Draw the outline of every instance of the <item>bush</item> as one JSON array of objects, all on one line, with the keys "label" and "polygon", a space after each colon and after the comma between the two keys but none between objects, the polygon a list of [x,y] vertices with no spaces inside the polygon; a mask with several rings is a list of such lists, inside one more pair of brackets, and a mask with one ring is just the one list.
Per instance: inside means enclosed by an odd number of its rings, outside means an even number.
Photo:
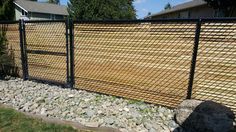
[{"label": "bush", "polygon": [[0,76],[3,77],[7,75],[16,76],[17,76],[17,71],[14,62],[12,54],[10,53],[9,52],[7,48],[6,30],[2,30],[7,28],[0,28],[2,29],[0,33],[0,73],[1,71]]}]

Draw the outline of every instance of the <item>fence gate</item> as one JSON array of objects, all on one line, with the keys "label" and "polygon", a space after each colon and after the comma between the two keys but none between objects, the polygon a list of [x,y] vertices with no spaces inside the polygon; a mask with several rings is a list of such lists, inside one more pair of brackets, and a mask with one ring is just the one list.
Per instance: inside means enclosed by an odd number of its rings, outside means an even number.
[{"label": "fence gate", "polygon": [[23,37],[24,48],[22,49],[25,49],[26,53],[24,54],[26,59],[22,61],[24,61],[26,66],[25,65],[26,70],[24,71],[28,71],[28,76],[27,73],[26,72],[26,77],[30,79],[47,81],[60,83],[61,84],[66,84],[67,78],[67,38],[67,34],[65,21],[52,22],[42,21],[33,21],[29,22],[25,22],[22,27],[23,31]]}]

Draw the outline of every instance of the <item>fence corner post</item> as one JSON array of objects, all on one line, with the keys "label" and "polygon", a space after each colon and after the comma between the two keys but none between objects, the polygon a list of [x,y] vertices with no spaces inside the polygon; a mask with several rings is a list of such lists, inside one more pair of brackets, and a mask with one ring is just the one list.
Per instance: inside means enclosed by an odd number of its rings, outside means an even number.
[{"label": "fence corner post", "polygon": [[28,80],[28,75],[27,60],[26,50],[25,41],[26,43],[25,38],[25,28],[24,24],[25,26],[24,22],[25,23],[23,19],[20,19],[19,22],[19,32],[20,42],[21,58],[22,70],[23,80]]},{"label": "fence corner post", "polygon": [[75,83],[74,74],[74,65],[75,67],[74,60],[74,24],[72,19],[69,19],[69,31],[70,43],[69,41],[70,49],[70,87],[71,87],[73,88]]},{"label": "fence corner post", "polygon": [[200,18],[196,24],[195,37],[193,51],[192,56],[191,69],[190,67],[189,81],[188,86],[187,95],[186,99],[191,99],[192,97],[192,92],[194,77],[196,65],[197,58],[198,48],[200,35],[201,29],[202,19]]}]

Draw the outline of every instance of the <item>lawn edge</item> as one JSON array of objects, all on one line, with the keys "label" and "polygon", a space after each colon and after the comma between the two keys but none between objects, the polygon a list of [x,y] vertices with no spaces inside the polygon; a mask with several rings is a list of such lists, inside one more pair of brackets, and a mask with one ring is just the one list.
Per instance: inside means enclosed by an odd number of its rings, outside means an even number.
[{"label": "lawn edge", "polygon": [[31,118],[38,119],[43,121],[47,123],[52,123],[60,125],[64,125],[73,127],[74,129],[86,131],[104,132],[121,132],[117,129],[108,127],[89,127],[81,124],[81,123],[65,120],[61,120],[56,118],[43,116],[44,115],[35,114],[24,112],[17,110],[11,106],[9,105],[1,104],[0,102],[0,108],[6,108],[13,109],[18,112],[23,114]]}]

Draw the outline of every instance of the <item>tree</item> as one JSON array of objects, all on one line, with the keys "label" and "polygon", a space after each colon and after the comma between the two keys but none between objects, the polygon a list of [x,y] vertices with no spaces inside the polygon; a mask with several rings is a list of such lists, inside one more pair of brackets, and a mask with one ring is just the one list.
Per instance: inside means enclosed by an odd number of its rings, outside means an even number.
[{"label": "tree", "polygon": [[15,15],[14,12],[14,5],[13,0],[1,0],[0,3],[0,20],[13,20]]},{"label": "tree", "polygon": [[[1,74],[5,72],[3,66],[3,65],[12,66],[13,64],[13,62],[12,57],[7,48],[7,44],[6,33],[8,26],[4,24],[0,26],[0,70]],[[14,7],[13,0],[1,0],[0,3],[0,20],[13,20],[15,15],[14,12]]]},{"label": "tree", "polygon": [[205,0],[209,6],[210,6],[215,9],[219,9],[218,10],[223,12],[225,16],[225,17],[229,17],[232,16],[233,13],[236,9],[236,0]]},{"label": "tree", "polygon": [[48,3],[59,4],[60,4],[60,0],[48,0]]},{"label": "tree", "polygon": [[167,3],[164,8],[166,10],[173,8],[172,7],[170,3]]},{"label": "tree", "polygon": [[[3,0],[1,1],[0,2],[0,20],[6,20],[4,21],[13,20],[15,15],[14,12],[14,7],[13,0]],[[6,37],[7,25],[4,25],[4,24],[0,26],[0,64],[2,64],[3,62],[3,60],[6,60],[7,52],[6,44],[7,40]],[[5,62],[7,61],[4,61]]]},{"label": "tree", "polygon": [[71,18],[79,20],[110,20],[129,19],[136,19],[136,12],[133,5],[133,0],[70,0],[68,4],[68,11]]}]

